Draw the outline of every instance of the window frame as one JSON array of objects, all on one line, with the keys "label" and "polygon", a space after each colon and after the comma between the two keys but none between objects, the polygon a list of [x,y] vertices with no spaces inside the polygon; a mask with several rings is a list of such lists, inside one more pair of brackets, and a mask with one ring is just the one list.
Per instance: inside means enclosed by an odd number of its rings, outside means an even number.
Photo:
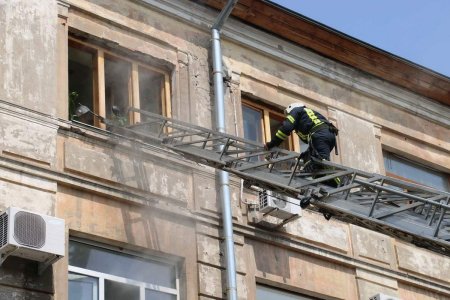
[{"label": "window frame", "polygon": [[179,261],[172,259],[164,259],[157,257],[146,255],[138,252],[132,251],[93,241],[74,237],[70,237],[68,242],[72,241],[115,252],[115,253],[129,255],[139,258],[173,265],[175,269],[175,277],[176,275],[175,284],[176,288],[170,288],[154,284],[152,284],[105,273],[70,265],[68,260],[68,274],[72,273],[89,276],[98,280],[98,300],[105,300],[105,280],[109,280],[120,283],[127,284],[139,287],[140,300],[145,300],[145,290],[147,289],[168,294],[175,296],[177,300],[180,299],[180,274]]},{"label": "window frame", "polygon": [[[139,67],[155,72],[160,73],[164,76],[163,86],[161,89],[161,101],[162,115],[171,118],[172,114],[171,105],[171,100],[170,77],[168,72],[140,61],[135,59],[132,59],[97,45],[81,40],[69,35],[68,40],[68,47],[72,47],[93,53],[93,112],[103,117],[106,116],[105,73],[105,60],[108,57],[128,62],[131,66],[131,72],[129,82],[129,106],[139,109],[141,107],[139,91]],[[129,116],[130,124],[134,124],[140,121],[140,114],[137,112],[130,112]],[[99,118],[94,118],[94,126],[99,128],[106,129],[106,125],[100,122]]]},{"label": "window frame", "polygon": [[279,287],[273,286],[269,284],[260,282],[257,279],[255,287],[255,296],[256,296],[258,292],[258,288],[265,289],[266,291],[269,290],[274,293],[279,292],[279,294],[287,294],[292,297],[293,300],[319,300],[324,299],[305,294],[290,290]]},{"label": "window frame", "polygon": [[[284,113],[280,112],[275,109],[263,104],[256,103],[256,102],[246,98],[242,98],[240,104],[262,112],[261,125],[263,141],[265,143],[270,141],[274,133],[271,132],[270,127],[270,116],[273,115],[278,117],[282,120],[286,119],[285,118]],[[300,152],[300,144],[298,136],[295,134],[291,134],[288,140],[289,149],[287,150],[293,151]]]},{"label": "window frame", "polygon": [[386,165],[386,160],[391,160],[390,156],[397,156],[401,160],[409,162],[412,167],[416,166],[424,168],[434,172],[445,176],[444,178],[446,179],[448,188],[450,188],[450,174],[430,167],[423,163],[418,162],[408,158],[398,153],[394,152],[388,150],[383,148],[382,150],[383,164],[385,171],[385,175],[389,177],[401,180],[418,185],[428,187],[434,189],[438,189],[431,186],[417,181],[413,179],[408,178],[389,171]]}]

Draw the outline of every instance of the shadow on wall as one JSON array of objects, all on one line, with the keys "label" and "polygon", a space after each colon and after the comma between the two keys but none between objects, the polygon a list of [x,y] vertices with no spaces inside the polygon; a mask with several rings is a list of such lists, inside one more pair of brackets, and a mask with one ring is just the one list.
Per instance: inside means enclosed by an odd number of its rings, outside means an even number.
[{"label": "shadow on wall", "polygon": [[[132,143],[132,148],[128,154],[132,166],[132,170],[129,170],[130,175],[126,177],[123,167],[123,161],[116,154],[116,150],[112,148],[111,155],[113,166],[111,172],[112,176],[116,178],[122,184],[122,188],[127,188],[128,183],[132,182],[131,186],[135,186],[139,191],[150,191],[149,182],[146,170],[144,166],[142,154],[137,147],[135,143]],[[156,229],[157,225],[155,219],[145,214],[145,210],[140,209],[139,212],[132,213],[132,211],[129,206],[121,209],[125,232],[128,243],[135,244],[140,244],[144,241],[137,241],[134,230],[137,229],[133,227],[136,225],[144,232],[145,244],[148,247],[154,250],[161,250]],[[150,198],[149,201],[153,201]]]}]

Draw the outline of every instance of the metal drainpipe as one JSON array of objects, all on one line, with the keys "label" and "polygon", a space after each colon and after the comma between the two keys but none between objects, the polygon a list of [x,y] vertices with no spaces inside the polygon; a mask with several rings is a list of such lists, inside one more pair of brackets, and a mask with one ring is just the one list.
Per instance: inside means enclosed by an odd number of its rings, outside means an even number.
[{"label": "metal drainpipe", "polygon": [[[227,283],[226,291],[228,300],[237,300],[237,292],[236,273],[232,217],[231,200],[229,186],[229,176],[228,172],[218,170],[219,179],[220,193],[222,205],[223,233],[224,233]],[[220,30],[234,7],[238,0],[229,0],[217,18],[212,28],[212,45],[213,67],[215,106],[216,130],[220,132],[225,132],[225,115],[224,94],[223,73],[222,58],[220,40]]]}]

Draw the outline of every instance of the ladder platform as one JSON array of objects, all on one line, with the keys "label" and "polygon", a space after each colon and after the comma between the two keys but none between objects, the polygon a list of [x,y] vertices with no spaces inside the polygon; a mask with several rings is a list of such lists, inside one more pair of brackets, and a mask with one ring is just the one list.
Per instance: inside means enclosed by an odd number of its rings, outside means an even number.
[{"label": "ladder platform", "polygon": [[[302,172],[303,163],[299,158],[299,153],[276,148],[266,151],[260,143],[240,138],[133,108],[129,110],[141,115],[140,119],[147,121],[122,130],[133,132],[133,137],[144,143],[159,144],[191,160],[229,172],[245,180],[246,184],[280,193],[300,201],[306,197],[311,197],[310,209],[325,211],[331,213],[335,218],[399,238],[417,245],[450,256],[450,193],[433,189],[377,174],[370,173],[329,162],[313,159],[314,163],[320,166],[322,171],[310,174]],[[328,186],[323,182],[337,178],[342,181],[339,187]]]}]

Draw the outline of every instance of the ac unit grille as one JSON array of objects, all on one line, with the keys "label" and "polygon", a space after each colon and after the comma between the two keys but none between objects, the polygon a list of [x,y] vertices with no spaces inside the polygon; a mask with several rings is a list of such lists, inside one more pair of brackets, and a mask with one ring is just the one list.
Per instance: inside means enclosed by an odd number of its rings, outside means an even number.
[{"label": "ac unit grille", "polygon": [[1,247],[5,246],[8,242],[8,214],[6,213],[2,213],[4,214],[0,215],[0,247]]},{"label": "ac unit grille", "polygon": [[259,198],[260,208],[263,208],[269,205],[269,198],[271,198],[273,205],[280,209],[286,209],[288,204],[288,202],[280,196],[273,192],[271,191],[263,190],[259,192]]},{"label": "ac unit grille", "polygon": [[16,213],[14,223],[14,237],[17,242],[22,245],[35,248],[41,248],[45,244],[46,230],[46,224],[44,219],[39,215],[27,212],[19,211],[21,212]]},{"label": "ac unit grille", "polygon": [[268,204],[268,199],[267,190],[263,190],[259,192],[259,196],[260,206],[262,208],[268,206],[269,202]]}]

